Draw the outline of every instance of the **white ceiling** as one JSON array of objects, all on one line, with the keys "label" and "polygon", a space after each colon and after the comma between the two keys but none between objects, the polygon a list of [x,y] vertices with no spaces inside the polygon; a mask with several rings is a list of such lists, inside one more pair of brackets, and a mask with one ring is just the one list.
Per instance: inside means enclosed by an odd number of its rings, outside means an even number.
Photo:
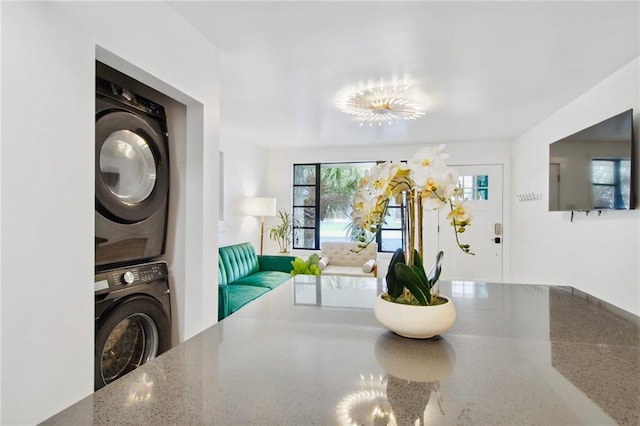
[{"label": "white ceiling", "polygon": [[[485,140],[511,140],[543,120],[609,75],[640,55],[640,1],[486,2],[432,2],[246,2],[176,1],[171,5],[221,50],[221,130],[224,141],[243,140],[267,147],[304,146],[360,146],[391,143],[431,143]],[[416,82],[413,94],[418,101],[428,104],[427,115],[415,121],[404,121],[399,125],[376,128],[361,128],[351,117],[335,108],[335,95],[345,86],[361,81],[395,77],[409,76]]]}]

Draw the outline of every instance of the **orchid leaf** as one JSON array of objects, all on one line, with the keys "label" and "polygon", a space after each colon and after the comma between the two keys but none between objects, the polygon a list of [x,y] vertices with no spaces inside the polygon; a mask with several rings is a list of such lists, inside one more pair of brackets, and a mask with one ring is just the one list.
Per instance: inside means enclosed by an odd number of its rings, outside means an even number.
[{"label": "orchid leaf", "polygon": [[387,288],[387,292],[392,298],[396,298],[402,295],[403,290],[403,286],[398,280],[395,269],[395,264],[404,264],[404,251],[400,248],[395,251],[390,262],[389,268],[386,277]]},{"label": "orchid leaf", "polygon": [[411,292],[411,293],[421,305],[429,305],[430,295],[425,295],[423,291],[424,287],[424,283],[421,279],[416,271],[412,268],[403,263],[397,263],[394,268],[398,281]]},{"label": "orchid leaf", "polygon": [[417,250],[414,250],[414,259],[413,266],[414,266],[419,268],[423,276],[426,278],[426,273],[424,269],[423,262],[422,258]]},{"label": "orchid leaf", "polygon": [[421,284],[421,288],[423,289],[423,292],[426,291],[430,290],[430,285],[429,281],[426,276],[423,269],[415,265],[414,265],[410,267],[416,275],[417,275],[420,280]]},{"label": "orchid leaf", "polygon": [[419,277],[422,283],[421,289],[427,300],[428,304],[432,303],[431,302],[431,284],[428,278],[424,269],[423,262],[422,258],[417,250],[414,250],[414,259],[412,267],[416,273]]},{"label": "orchid leaf", "polygon": [[431,268],[427,277],[431,286],[433,287],[439,279],[441,272],[444,252],[440,251],[437,255],[436,260]]},{"label": "orchid leaf", "polygon": [[416,275],[419,279],[419,287],[420,291],[424,294],[427,301],[427,304],[431,304],[431,286],[428,279],[424,273],[424,269],[420,267],[413,265],[411,268]]}]

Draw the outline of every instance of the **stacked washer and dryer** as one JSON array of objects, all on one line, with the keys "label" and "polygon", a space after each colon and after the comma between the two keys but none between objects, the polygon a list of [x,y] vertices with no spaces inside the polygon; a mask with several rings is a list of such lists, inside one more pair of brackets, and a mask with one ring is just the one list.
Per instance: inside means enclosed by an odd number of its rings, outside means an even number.
[{"label": "stacked washer and dryer", "polygon": [[171,310],[168,268],[166,262],[157,260],[165,253],[169,192],[169,165],[167,124],[164,107],[116,83],[96,77],[95,164],[95,390],[110,383],[165,351],[171,347]]}]

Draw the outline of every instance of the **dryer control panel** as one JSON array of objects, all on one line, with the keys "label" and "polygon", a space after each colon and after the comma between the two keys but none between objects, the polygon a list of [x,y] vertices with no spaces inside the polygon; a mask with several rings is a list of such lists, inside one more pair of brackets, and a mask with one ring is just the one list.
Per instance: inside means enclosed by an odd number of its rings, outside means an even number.
[{"label": "dryer control panel", "polygon": [[97,94],[104,95],[130,106],[160,118],[166,119],[166,114],[163,106],[156,103],[144,97],[137,94],[129,89],[107,81],[96,76],[96,90]]},{"label": "dryer control panel", "polygon": [[154,262],[145,264],[108,270],[100,273],[96,275],[94,284],[96,295],[111,292],[122,288],[129,287],[152,282],[168,278],[168,268],[166,262]]}]

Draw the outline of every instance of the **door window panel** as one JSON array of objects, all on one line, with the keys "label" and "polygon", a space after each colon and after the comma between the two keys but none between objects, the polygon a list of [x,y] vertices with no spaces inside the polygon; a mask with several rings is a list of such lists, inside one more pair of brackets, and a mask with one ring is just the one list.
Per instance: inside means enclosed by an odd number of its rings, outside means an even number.
[{"label": "door window panel", "polygon": [[485,175],[466,175],[464,176],[459,176],[458,185],[463,191],[463,198],[466,200],[489,200],[489,176]]}]

